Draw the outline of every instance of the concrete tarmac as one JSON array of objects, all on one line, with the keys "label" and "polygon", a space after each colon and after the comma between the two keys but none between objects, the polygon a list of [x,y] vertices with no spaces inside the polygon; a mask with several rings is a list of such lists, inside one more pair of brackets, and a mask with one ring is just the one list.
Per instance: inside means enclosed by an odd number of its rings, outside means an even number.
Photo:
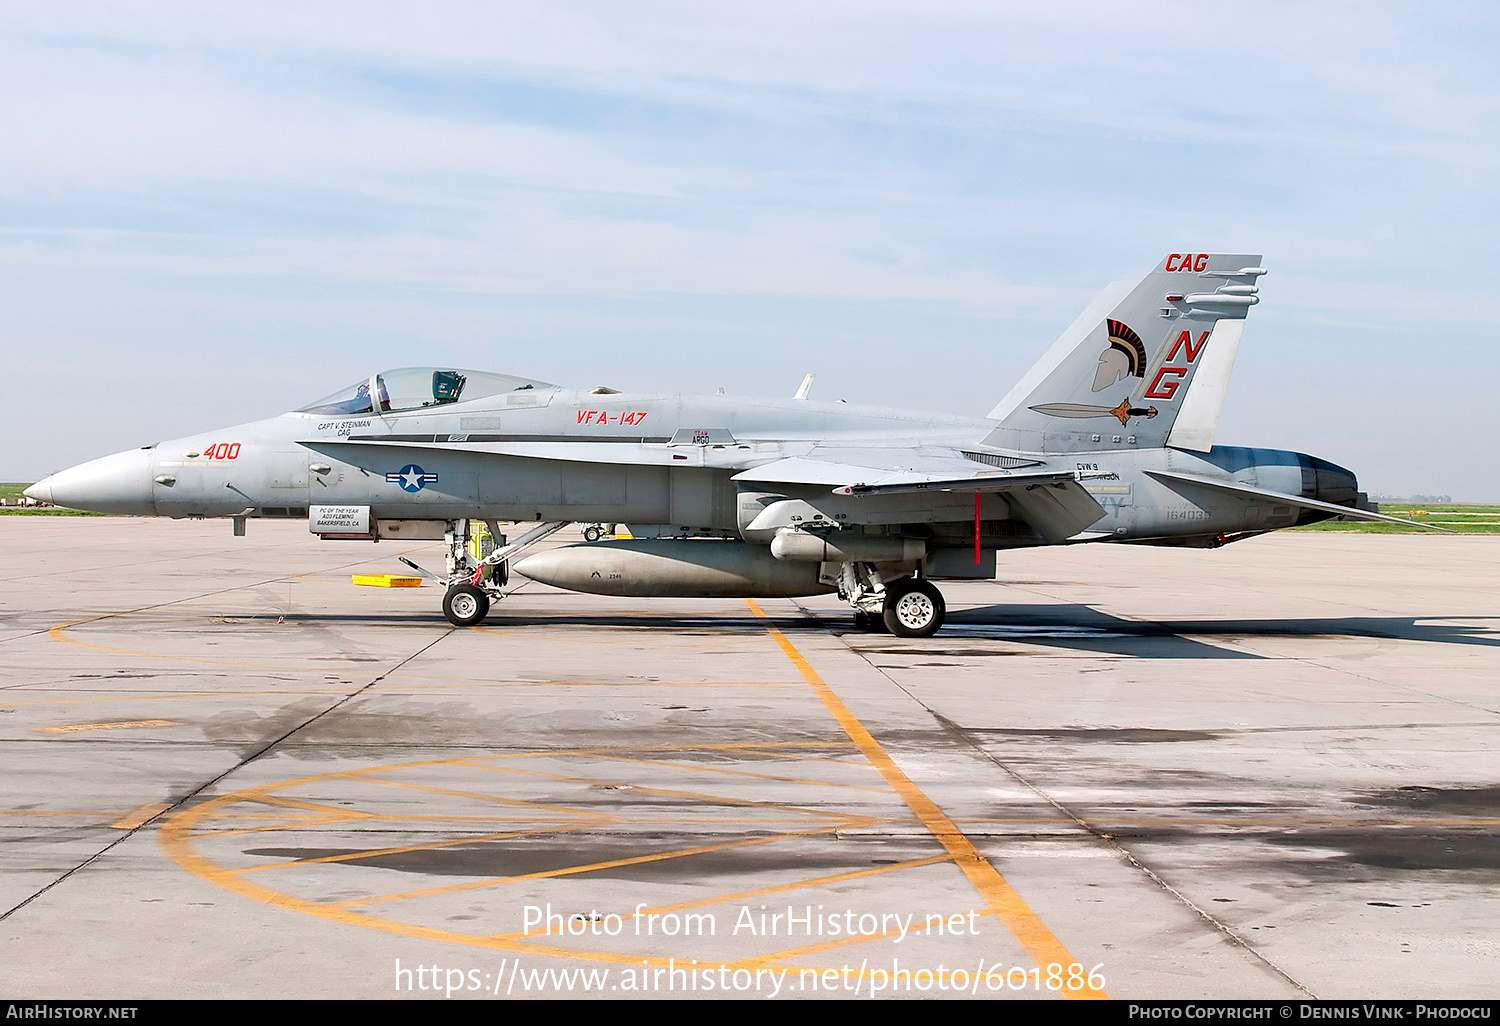
[{"label": "concrete tarmac", "polygon": [[930,640],[855,631],[838,600],[629,600],[577,595],[521,582],[478,629],[454,630],[441,618],[439,590],[352,587],[351,573],[403,572],[396,554],[440,566],[439,544],[317,542],[301,523],[255,522],[236,540],[227,523],[5,516],[0,530],[0,992],[11,998],[853,997],[1388,998],[1500,997],[1500,541],[1483,537],[1280,534],[1209,552],[1091,544],[1002,555],[1002,582],[945,583],[950,625]]}]

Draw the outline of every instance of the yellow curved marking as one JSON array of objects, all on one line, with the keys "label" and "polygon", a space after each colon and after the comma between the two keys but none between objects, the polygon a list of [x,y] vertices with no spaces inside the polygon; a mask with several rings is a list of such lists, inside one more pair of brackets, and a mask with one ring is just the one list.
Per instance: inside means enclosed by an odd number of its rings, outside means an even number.
[{"label": "yellow curved marking", "polygon": [[[870,763],[875,767],[945,849],[985,901],[1040,968],[1055,963],[1065,967],[1079,963],[996,869],[982,856],[972,842],[902,770],[793,645],[753,600],[745,599],[752,612],[763,621],[766,630]],[[1103,990],[1090,989],[1065,995],[1071,998],[1108,998]]]},{"label": "yellow curved marking", "polygon": [[389,848],[294,860],[278,863],[245,867],[229,871],[239,874],[328,863],[337,863],[375,858],[418,851],[425,851],[532,835],[568,831],[603,825],[610,821],[609,817],[601,817],[595,822],[570,822],[565,824],[482,835]]},{"label": "yellow curved marking", "polygon": [[133,830],[138,828],[155,817],[171,808],[171,803],[150,803],[133,810],[109,825],[113,828],[123,830]]},{"label": "yellow curved marking", "polygon": [[70,733],[103,730],[128,729],[173,726],[181,726],[181,722],[158,719],[151,720],[117,721],[94,723],[58,725],[32,728],[36,731],[50,733]]},{"label": "yellow curved marking", "polygon": [[[475,765],[475,759],[443,759],[388,765],[361,771],[314,775],[217,797],[176,813],[165,821],[158,837],[165,852],[184,869],[229,891],[286,910],[399,935],[517,953],[615,964],[624,966],[661,968],[683,964],[684,958],[606,951],[592,951],[542,942],[543,935],[534,933],[535,940],[523,940],[510,936],[483,937],[381,918],[349,908],[357,902],[327,904],[306,900],[250,882],[238,871],[217,865],[196,851],[197,826],[212,821],[262,817],[267,814],[230,811],[234,805],[246,802],[283,807],[292,815],[341,810],[348,818],[362,820],[446,819],[450,817],[407,817],[362,813],[282,796],[275,791],[322,781],[331,777],[377,781],[376,773],[443,765]],[[850,824],[830,824],[811,829],[740,840],[723,844],[651,854],[633,858],[480,882],[473,886],[487,886],[517,880],[570,875],[620,865],[684,857],[703,852],[832,833]],[[858,870],[819,880],[790,882],[748,892],[743,897],[772,893],[950,861],[947,854],[901,864]],[[690,745],[643,746],[625,751],[702,749],[758,750],[809,747],[824,748],[846,746],[844,741],[801,741]],[[587,748],[578,750],[529,752],[489,758],[587,756],[607,749]],[[764,965],[764,955],[755,960],[711,962],[703,965],[721,965],[730,971]],[[377,902],[465,888],[461,887],[380,897]],[[834,970],[846,977],[870,977],[873,972],[845,967]],[[888,820],[869,816],[851,825],[877,825]],[[734,894],[716,900],[734,900]]]}]

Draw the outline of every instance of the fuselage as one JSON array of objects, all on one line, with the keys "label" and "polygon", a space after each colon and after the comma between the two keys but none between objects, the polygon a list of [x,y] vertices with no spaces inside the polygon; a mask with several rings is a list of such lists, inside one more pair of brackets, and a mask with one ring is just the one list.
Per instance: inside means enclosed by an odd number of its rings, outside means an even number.
[{"label": "fuselage", "polygon": [[[522,521],[573,520],[662,525],[682,534],[700,533],[767,541],[746,531],[769,494],[805,499],[836,520],[971,545],[976,517],[973,496],[935,491],[900,503],[834,495],[823,485],[758,485],[745,475],[758,465],[816,452],[961,452],[979,464],[1071,471],[1104,510],[1104,517],[1074,539],[1124,541],[1205,539],[1271,530],[1322,517],[1295,508],[1234,497],[1186,497],[1145,472],[1170,469],[1352,507],[1358,490],[1353,473],[1303,453],[1219,446],[1205,452],[1123,446],[1092,452],[1024,453],[983,444],[996,423],[982,418],[797,399],[748,399],[718,395],[668,395],[563,389],[539,384],[435,407],[378,412],[302,411],[119,452],[60,472],[33,487],[30,494],[58,505],[117,514],[198,517],[305,518],[315,506],[365,506],[376,519],[450,520],[464,518]],[[979,519],[986,549],[1041,543],[1035,533],[1012,523],[1005,498],[985,495]]]}]

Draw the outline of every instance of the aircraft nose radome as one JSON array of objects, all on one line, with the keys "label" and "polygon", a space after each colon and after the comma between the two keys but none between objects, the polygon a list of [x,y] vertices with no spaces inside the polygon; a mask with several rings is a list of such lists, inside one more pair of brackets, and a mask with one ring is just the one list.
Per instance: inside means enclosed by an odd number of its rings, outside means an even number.
[{"label": "aircraft nose radome", "polygon": [[23,495],[34,501],[51,505],[53,501],[51,487],[52,477],[49,476],[23,490]]},{"label": "aircraft nose radome", "polygon": [[155,511],[151,495],[152,473],[152,455],[149,450],[133,449],[90,461],[59,472],[28,489],[26,494],[41,498],[36,492],[45,487],[52,504],[67,508],[128,515],[152,515]]}]

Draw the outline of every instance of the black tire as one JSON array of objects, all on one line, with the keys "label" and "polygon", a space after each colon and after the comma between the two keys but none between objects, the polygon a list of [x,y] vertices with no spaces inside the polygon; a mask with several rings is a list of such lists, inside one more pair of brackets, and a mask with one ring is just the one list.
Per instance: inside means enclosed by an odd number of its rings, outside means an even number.
[{"label": "black tire", "polygon": [[856,630],[872,632],[882,632],[886,630],[882,616],[878,614],[871,614],[862,610],[856,610],[853,615],[853,625]]},{"label": "black tire", "polygon": [[490,601],[488,595],[480,588],[468,583],[451,587],[445,595],[443,602],[443,613],[450,623],[458,627],[466,627],[476,625],[485,618],[489,610]]},{"label": "black tire", "polygon": [[946,613],[946,607],[940,592],[929,582],[912,578],[901,578],[887,585],[882,619],[890,633],[899,637],[929,637],[942,627]]},{"label": "black tire", "polygon": [[592,543],[600,541],[603,536],[603,529],[601,525],[597,524],[593,524],[584,528],[583,533],[583,537],[586,542]]}]

